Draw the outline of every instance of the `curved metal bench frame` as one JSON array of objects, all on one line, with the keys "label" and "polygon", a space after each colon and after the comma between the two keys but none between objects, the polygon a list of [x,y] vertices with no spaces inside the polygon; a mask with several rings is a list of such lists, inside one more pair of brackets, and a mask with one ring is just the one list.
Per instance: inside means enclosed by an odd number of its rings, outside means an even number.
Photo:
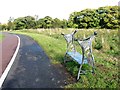
[{"label": "curved metal bench frame", "polygon": [[[95,31],[94,34],[87,38],[82,40],[76,39],[75,40],[74,36],[77,31],[76,29],[75,31],[70,34],[62,34],[64,37],[67,43],[67,48],[64,58],[64,63],[69,60],[66,59],[67,55],[71,57],[76,61],[78,62],[79,65],[80,63],[79,71],[78,72],[77,79],[78,81],[81,73],[82,75],[81,71],[83,71],[81,69],[83,64],[88,64],[92,66],[92,71],[94,74],[94,65],[95,61],[94,63],[94,57],[92,51],[92,42],[95,37],[97,34]],[[77,41],[79,44],[82,50],[82,55],[78,52],[76,51],[75,47],[75,43],[73,42]],[[85,54],[88,50],[89,52],[87,53],[87,57],[86,59]]]}]

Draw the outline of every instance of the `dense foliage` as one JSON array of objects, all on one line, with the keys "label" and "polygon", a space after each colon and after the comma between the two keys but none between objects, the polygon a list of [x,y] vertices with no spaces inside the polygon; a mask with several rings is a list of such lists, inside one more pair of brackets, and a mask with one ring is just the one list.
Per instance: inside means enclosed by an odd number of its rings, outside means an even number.
[{"label": "dense foliage", "polygon": [[107,6],[105,7],[101,7],[97,9],[86,9],[79,12],[73,12],[70,16],[69,21],[68,19],[69,25],[69,27],[76,28],[106,28],[111,29],[116,28],[120,28],[119,24],[120,24],[119,18],[120,20],[120,14],[118,12],[118,6]]},{"label": "dense foliage", "polygon": [[38,19],[38,16],[30,16],[20,17],[13,20],[10,16],[10,19],[8,21],[7,25],[4,24],[0,24],[0,29],[4,30],[5,29],[9,30],[12,29],[18,30],[21,29],[28,29],[45,28],[101,28],[114,29],[118,29],[120,28],[119,23],[120,25],[120,13],[118,13],[120,9],[119,6],[108,6],[104,7],[101,7],[97,9],[86,9],[78,12],[74,12],[70,14],[70,16],[68,20],[62,19],[64,20],[61,20],[57,18],[53,19],[52,17],[48,16],[47,16],[43,18]]}]

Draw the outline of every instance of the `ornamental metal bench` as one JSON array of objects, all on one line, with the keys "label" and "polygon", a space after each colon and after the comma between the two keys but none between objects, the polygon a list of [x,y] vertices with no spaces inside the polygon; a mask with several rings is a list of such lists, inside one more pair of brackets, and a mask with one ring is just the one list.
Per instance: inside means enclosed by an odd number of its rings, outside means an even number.
[{"label": "ornamental metal bench", "polygon": [[[77,80],[79,80],[80,74],[84,74],[81,72],[85,72],[86,71],[82,70],[82,65],[84,64],[88,64],[92,66],[92,73],[94,73],[94,65],[95,61],[94,63],[94,57],[92,53],[92,42],[94,38],[97,34],[95,31],[94,34],[93,34],[89,37],[85,39],[81,40],[77,39],[76,40],[74,36],[77,31],[76,29],[75,31],[69,34],[63,34],[62,32],[62,34],[64,37],[67,43],[67,48],[64,58],[64,64],[66,61],[70,61],[71,60],[67,60],[68,55],[69,56],[80,65],[77,77]],[[75,47],[77,47],[75,45],[75,41],[77,41],[82,50],[82,54],[81,54],[77,51]],[[86,54],[87,52],[87,56]]]}]

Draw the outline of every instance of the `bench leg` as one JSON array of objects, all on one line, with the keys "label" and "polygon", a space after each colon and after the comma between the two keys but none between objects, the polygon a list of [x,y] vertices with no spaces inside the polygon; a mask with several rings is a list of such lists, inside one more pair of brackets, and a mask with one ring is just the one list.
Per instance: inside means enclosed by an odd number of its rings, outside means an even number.
[{"label": "bench leg", "polygon": [[67,43],[67,48],[66,52],[64,56],[64,63],[66,63],[66,56],[68,51],[70,47],[70,43]]},{"label": "bench leg", "polygon": [[79,69],[78,73],[77,80],[79,80],[80,75],[83,63],[84,59],[84,56],[85,52],[83,46],[82,48],[82,62]]},{"label": "bench leg", "polygon": [[92,67],[92,73],[94,73],[94,68],[95,70],[94,63],[95,65],[93,53],[92,55],[93,64]]},{"label": "bench leg", "polygon": [[92,73],[94,73],[94,69],[95,67],[94,66],[95,62],[94,61],[94,57],[92,53],[92,49],[91,47],[90,51],[92,59],[92,64],[93,62],[92,67]]},{"label": "bench leg", "polygon": [[77,79],[78,81],[80,76],[82,65],[81,63],[78,73]]},{"label": "bench leg", "polygon": [[64,57],[64,63],[66,63],[66,58],[67,52]]}]

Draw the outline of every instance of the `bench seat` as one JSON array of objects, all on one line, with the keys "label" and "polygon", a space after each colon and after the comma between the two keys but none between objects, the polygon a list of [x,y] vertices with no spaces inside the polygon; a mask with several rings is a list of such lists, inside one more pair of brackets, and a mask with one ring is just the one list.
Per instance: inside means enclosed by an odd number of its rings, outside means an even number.
[{"label": "bench seat", "polygon": [[[80,64],[82,64],[82,55],[78,52],[68,52],[66,53],[70,56],[76,61]],[[83,64],[84,62],[84,64],[88,64],[87,58],[85,57]]]}]

